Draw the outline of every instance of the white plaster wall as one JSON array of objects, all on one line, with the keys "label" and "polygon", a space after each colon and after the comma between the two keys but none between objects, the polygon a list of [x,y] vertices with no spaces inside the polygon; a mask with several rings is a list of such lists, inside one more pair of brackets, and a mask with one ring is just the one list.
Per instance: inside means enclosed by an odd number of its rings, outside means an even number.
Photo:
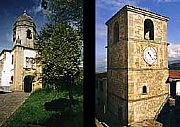
[{"label": "white plaster wall", "polygon": [[12,63],[12,53],[8,52],[5,52],[6,56],[4,62],[4,66],[3,67],[1,81],[1,86],[10,86],[11,76],[13,76],[13,68],[14,70],[13,66],[14,67]]},{"label": "white plaster wall", "polygon": [[26,66],[26,57],[28,57],[35,58],[36,56],[36,51],[28,49],[25,49],[24,52],[24,61],[23,59],[24,63],[24,69]]},{"label": "white plaster wall", "polygon": [[180,81],[177,81],[176,84],[176,95],[179,96],[180,96]]}]

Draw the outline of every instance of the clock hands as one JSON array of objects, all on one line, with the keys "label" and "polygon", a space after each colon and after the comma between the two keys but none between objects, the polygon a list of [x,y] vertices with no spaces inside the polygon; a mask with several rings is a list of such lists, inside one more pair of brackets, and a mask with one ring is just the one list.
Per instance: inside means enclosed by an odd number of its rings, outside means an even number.
[{"label": "clock hands", "polygon": [[152,60],[153,60],[153,59],[150,53],[148,51],[148,53]]}]

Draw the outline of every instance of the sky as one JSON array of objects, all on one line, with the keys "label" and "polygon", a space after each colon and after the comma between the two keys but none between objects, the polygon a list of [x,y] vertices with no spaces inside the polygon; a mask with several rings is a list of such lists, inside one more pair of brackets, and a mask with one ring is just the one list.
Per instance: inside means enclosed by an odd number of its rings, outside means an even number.
[{"label": "sky", "polygon": [[0,5],[0,51],[2,51],[4,49],[12,49],[12,41],[13,25],[15,22],[18,16],[20,16],[26,10],[28,15],[30,15],[33,19],[33,20],[36,25],[36,29],[38,33],[45,22],[46,20],[45,14],[44,16],[45,11],[41,8],[40,4],[41,0],[1,0]]},{"label": "sky", "polygon": [[105,46],[107,46],[107,28],[105,24],[105,22],[109,19],[125,5],[130,5],[147,10],[152,11],[159,14],[170,18],[168,22],[167,34],[168,42],[170,45],[168,50],[169,60],[173,58],[173,60],[180,60],[180,0],[96,0],[96,9],[95,7],[96,13],[95,15],[96,19],[96,24],[95,22],[96,31],[96,71],[102,71],[106,70],[107,60],[106,54],[106,50]]}]

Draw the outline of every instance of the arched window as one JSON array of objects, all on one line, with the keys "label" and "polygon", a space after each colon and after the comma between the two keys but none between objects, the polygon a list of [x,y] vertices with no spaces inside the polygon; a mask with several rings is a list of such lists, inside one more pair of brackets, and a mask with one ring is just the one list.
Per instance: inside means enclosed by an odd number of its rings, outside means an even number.
[{"label": "arched window", "polygon": [[32,39],[32,35],[31,30],[28,29],[27,32],[27,37],[28,39]]},{"label": "arched window", "polygon": [[143,94],[146,94],[147,92],[147,87],[145,86],[143,86]]},{"label": "arched window", "polygon": [[13,76],[11,76],[11,80],[13,83]]},{"label": "arched window", "polygon": [[113,34],[113,42],[116,43],[119,41],[119,23],[117,22],[115,22],[113,32],[114,36]]},{"label": "arched window", "polygon": [[149,40],[154,40],[154,26],[152,20],[148,19],[147,18],[144,22],[144,39]]}]

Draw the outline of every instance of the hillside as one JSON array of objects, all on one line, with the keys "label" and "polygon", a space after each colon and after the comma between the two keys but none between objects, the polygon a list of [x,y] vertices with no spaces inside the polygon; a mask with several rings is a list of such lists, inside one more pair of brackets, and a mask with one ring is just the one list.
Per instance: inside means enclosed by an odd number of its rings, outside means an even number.
[{"label": "hillside", "polygon": [[168,66],[170,70],[180,70],[180,63],[171,63],[173,64],[169,64]]}]

